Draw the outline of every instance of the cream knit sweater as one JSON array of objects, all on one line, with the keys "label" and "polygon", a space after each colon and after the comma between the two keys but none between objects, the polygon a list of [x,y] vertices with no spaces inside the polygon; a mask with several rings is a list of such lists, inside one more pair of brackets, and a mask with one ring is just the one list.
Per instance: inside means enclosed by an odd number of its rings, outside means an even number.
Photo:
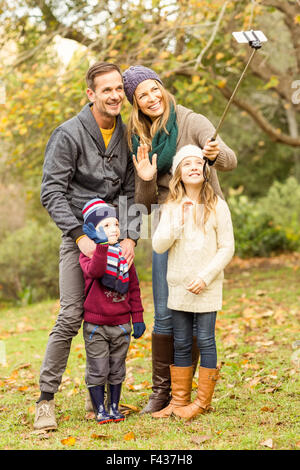
[{"label": "cream knit sweater", "polygon": [[[234,252],[234,237],[230,212],[226,202],[219,195],[215,210],[211,213],[205,225],[205,233],[193,222],[193,217],[189,216],[182,226],[182,204],[186,201],[190,201],[186,196],[180,204],[171,203],[162,205],[162,212],[160,220],[152,240],[153,249],[158,253],[163,253],[169,249],[167,279],[169,290],[168,306],[170,309],[200,313],[216,311],[222,308],[222,287],[224,276],[223,270],[230,261]],[[195,278],[201,278],[206,284],[206,288],[199,294],[193,294],[185,288]]]}]

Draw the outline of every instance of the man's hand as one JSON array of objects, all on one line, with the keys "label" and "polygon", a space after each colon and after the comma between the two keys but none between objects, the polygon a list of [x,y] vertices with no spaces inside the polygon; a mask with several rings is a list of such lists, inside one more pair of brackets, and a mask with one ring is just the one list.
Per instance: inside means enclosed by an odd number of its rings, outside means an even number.
[{"label": "man's hand", "polygon": [[120,242],[120,245],[122,249],[122,255],[126,260],[128,264],[129,269],[130,268],[132,264],[134,259],[135,253],[134,254],[135,243],[133,240],[129,239],[125,239]]},{"label": "man's hand", "polygon": [[187,286],[187,290],[191,292],[191,293],[198,294],[205,289],[206,285],[206,283],[201,279],[196,279],[192,281],[191,281],[189,285]]},{"label": "man's hand", "polygon": [[218,155],[220,151],[219,143],[216,140],[212,141],[209,138],[206,142],[202,152],[204,156],[208,158],[210,160],[214,160]]},{"label": "man's hand", "polygon": [[78,241],[77,245],[81,252],[86,256],[90,258],[92,258],[93,255],[96,249],[96,245],[94,241],[91,240],[88,236],[84,236]]}]

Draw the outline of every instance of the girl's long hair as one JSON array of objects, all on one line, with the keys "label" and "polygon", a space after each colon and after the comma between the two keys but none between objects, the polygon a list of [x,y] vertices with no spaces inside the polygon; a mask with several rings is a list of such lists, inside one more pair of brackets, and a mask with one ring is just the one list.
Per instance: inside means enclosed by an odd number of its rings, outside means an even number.
[{"label": "girl's long hair", "polygon": [[[209,181],[204,181],[202,187],[197,203],[203,205],[204,211],[203,217],[199,218],[197,211],[197,206],[195,206],[194,211],[194,220],[197,225],[205,232],[205,225],[212,211],[215,211],[215,207],[217,202],[217,196],[214,191]],[[170,202],[180,203],[186,194],[185,188],[183,183],[181,180],[181,171],[182,161],[177,167],[174,174],[171,179],[169,185],[169,193],[167,198],[166,203],[172,203]],[[209,180],[210,173],[210,169],[207,165],[206,170],[207,177]]]},{"label": "girl's long hair", "polygon": [[134,133],[139,136],[141,144],[147,144],[150,152],[152,148],[152,140],[157,131],[164,130],[168,134],[166,127],[170,114],[172,104],[175,109],[176,103],[174,96],[169,93],[158,81],[154,80],[161,92],[164,105],[164,111],[162,115],[158,117],[152,122],[152,120],[140,110],[135,95],[133,95],[133,103],[132,110],[127,127],[128,144],[131,151],[132,151],[132,142],[131,138]]}]

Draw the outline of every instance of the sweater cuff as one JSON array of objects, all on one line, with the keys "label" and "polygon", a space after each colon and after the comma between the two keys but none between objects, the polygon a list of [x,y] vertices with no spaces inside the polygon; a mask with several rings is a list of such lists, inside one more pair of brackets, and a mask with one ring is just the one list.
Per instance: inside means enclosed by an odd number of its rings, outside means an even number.
[{"label": "sweater cuff", "polygon": [[83,235],[85,235],[85,234],[82,229],[82,226],[79,226],[69,232],[69,236],[76,242],[77,239]]},{"label": "sweater cuff", "polygon": [[217,276],[220,273],[218,272],[209,272],[205,271],[202,273],[198,273],[198,277],[202,279],[205,283],[207,287],[208,287]]},{"label": "sweater cuff", "polygon": [[209,166],[213,166],[217,159],[219,155],[219,153],[216,158],[213,160],[207,159],[207,162]]},{"label": "sweater cuff", "polygon": [[132,323],[135,323],[144,322],[143,315],[143,311],[139,312],[133,312],[131,313],[132,319]]},{"label": "sweater cuff", "polygon": [[216,167],[223,169],[225,168],[228,163],[227,164],[228,158],[228,157],[224,151],[220,150],[219,153],[216,158],[212,163],[212,165],[217,162]]}]

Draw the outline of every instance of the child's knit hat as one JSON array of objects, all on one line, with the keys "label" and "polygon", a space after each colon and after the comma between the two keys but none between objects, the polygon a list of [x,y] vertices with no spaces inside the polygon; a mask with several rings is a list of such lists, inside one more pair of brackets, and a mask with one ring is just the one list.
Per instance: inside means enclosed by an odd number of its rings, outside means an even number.
[{"label": "child's knit hat", "polygon": [[92,199],[86,203],[82,210],[83,217],[85,225],[91,222],[96,226],[103,220],[106,218],[112,217],[117,218],[116,211],[114,207],[110,206],[103,200],[99,198],[94,198],[96,199]]},{"label": "child's knit hat", "polygon": [[173,159],[172,168],[172,174],[174,175],[176,169],[182,160],[187,157],[198,157],[202,159],[204,159],[202,152],[202,151],[198,146],[189,144],[181,148],[175,155]]},{"label": "child's knit hat", "polygon": [[137,66],[132,66],[127,69],[123,74],[124,90],[127,98],[130,103],[133,104],[133,95],[138,85],[145,80],[152,79],[157,81],[161,84],[163,84],[160,78],[155,71],[151,69],[141,65],[135,65]]}]

